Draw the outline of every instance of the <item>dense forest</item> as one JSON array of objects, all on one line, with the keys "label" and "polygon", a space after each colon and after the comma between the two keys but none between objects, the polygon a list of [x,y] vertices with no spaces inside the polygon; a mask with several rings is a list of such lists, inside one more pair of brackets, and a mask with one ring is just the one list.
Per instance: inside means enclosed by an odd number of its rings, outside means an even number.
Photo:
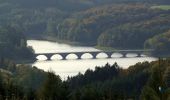
[{"label": "dense forest", "polygon": [[108,64],[102,67],[97,65],[94,71],[89,69],[83,74],[80,73],[76,76],[72,77],[68,77],[68,79],[64,81],[61,80],[59,76],[54,74],[58,74],[50,70],[49,72],[45,72],[34,67],[23,65],[17,65],[9,60],[5,60],[1,59],[0,66],[0,99],[3,100],[9,99],[7,100],[125,100],[129,99],[134,100],[169,100],[170,98],[170,68],[170,59],[160,59],[159,61],[138,63],[132,66],[127,69],[123,69],[119,67],[116,63],[112,65]]},{"label": "dense forest", "polygon": [[121,68],[117,63],[111,65],[107,63],[105,66],[96,66],[94,70],[88,69],[84,74],[80,73],[74,77],[70,77],[66,80],[61,80],[60,76],[59,76],[51,70],[46,72],[30,65],[16,64],[29,60],[34,60],[34,51],[31,47],[27,47],[27,38],[33,38],[63,40],[78,42],[86,45],[106,47],[111,47],[117,49],[154,49],[153,54],[159,56],[168,56],[170,53],[170,9],[161,9],[160,5],[170,4],[170,0],[0,0],[0,100],[170,100],[170,58],[159,59],[159,61],[138,63],[126,69]]},{"label": "dense forest", "polygon": [[27,40],[23,33],[22,32],[22,31],[12,27],[8,26],[2,26],[4,27],[0,27],[0,58],[5,59],[9,59],[17,61],[23,60],[21,61],[33,59],[34,54],[33,54],[34,52],[32,48],[31,47],[27,47],[27,42],[26,42]]},{"label": "dense forest", "polygon": [[153,37],[149,39],[145,42],[145,48],[149,48],[156,49],[155,53],[154,51],[155,54],[153,55],[166,56],[165,54],[168,54],[170,50],[170,38],[169,40],[170,36],[170,30],[166,32],[165,33],[156,35]]},{"label": "dense forest", "polygon": [[[17,0],[13,1],[9,0],[0,0],[0,26],[8,25],[17,29],[21,29],[26,37],[36,38],[40,38],[60,40],[65,40],[78,42],[86,45],[112,47],[116,49],[152,49],[153,47],[150,42],[148,46],[144,45],[152,38],[156,39],[155,36],[168,32],[170,24],[170,10],[165,10],[152,7],[158,5],[166,5],[170,4],[170,0],[103,0],[47,0]],[[160,42],[167,46],[166,50],[162,50],[161,54],[166,55],[169,49],[166,43]],[[155,53],[160,52],[157,48],[153,48],[156,49]],[[159,40],[156,41],[159,42]]]},{"label": "dense forest", "polygon": [[79,41],[83,43],[87,43],[95,45],[104,46],[110,46],[116,48],[121,48],[136,49],[143,48],[144,46],[145,41],[149,38],[153,37],[154,35],[161,34],[169,30],[170,23],[169,25],[170,14],[169,16],[170,11],[166,11],[154,9],[151,9],[146,5],[137,4],[133,5],[127,5],[123,4],[121,5],[114,5],[95,8],[93,8],[84,12],[81,12],[71,18],[64,20],[64,22],[58,26],[58,33],[56,32],[58,37],[62,39],[66,39],[74,41]]}]

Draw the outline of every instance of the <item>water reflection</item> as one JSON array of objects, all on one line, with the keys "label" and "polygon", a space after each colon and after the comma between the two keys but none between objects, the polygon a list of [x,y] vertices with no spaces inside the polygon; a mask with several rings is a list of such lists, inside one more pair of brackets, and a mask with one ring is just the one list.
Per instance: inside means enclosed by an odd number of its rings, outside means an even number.
[{"label": "water reflection", "polygon": [[52,60],[62,60],[63,58],[61,55],[57,54],[56,54],[52,56],[51,59]]},{"label": "water reflection", "polygon": [[157,60],[156,58],[148,57],[144,57],[140,58],[120,58],[104,59],[89,59],[75,60],[71,59],[67,60],[61,60],[45,61],[38,61],[32,65],[35,66],[46,71],[48,71],[50,69],[54,70],[56,74],[61,76],[62,79],[66,79],[69,76],[73,76],[77,74],[78,74],[78,72],[84,73],[86,70],[90,68],[90,69],[94,70],[95,68],[95,66],[104,66],[106,63],[113,64],[116,62],[117,62],[119,66],[123,68],[127,68],[131,65],[133,65],[138,62],[149,61],[149,62],[152,61]]},{"label": "water reflection", "polygon": [[67,55],[66,59],[69,60],[78,59],[77,55],[75,54],[70,54],[68,55]]},{"label": "water reflection", "polygon": [[[151,57],[144,57],[146,56],[139,58],[134,56],[138,56],[135,54],[127,54],[126,56],[130,58],[121,58],[122,56],[122,54],[118,53],[113,53],[110,59],[104,59],[108,57],[107,54],[103,53],[99,53],[97,56],[98,59],[92,59],[93,57],[91,54],[87,53],[86,53],[81,56],[82,59],[77,60],[77,55],[73,54],[69,54],[66,58],[68,60],[61,60],[62,58],[61,56],[57,54],[52,56],[51,59],[53,60],[49,61],[44,61],[48,58],[43,55],[38,56],[37,59],[39,59],[38,61],[33,64],[33,66],[35,66],[46,71],[50,70],[51,69],[63,79],[66,79],[68,75],[69,76],[73,76],[77,74],[78,74],[78,72],[84,73],[87,69],[91,69],[94,70],[95,68],[95,66],[103,66],[107,63],[114,64],[116,61],[120,67],[127,68],[131,65],[133,65],[138,62],[149,61],[149,62],[152,61],[157,60],[157,58]],[[64,52],[68,52],[93,51],[101,51],[91,47],[73,46],[65,44],[60,44],[56,42],[43,41],[35,40],[27,40],[28,46],[32,46],[36,53],[49,53]]]},{"label": "water reflection", "polygon": [[135,53],[129,53],[125,56],[129,58],[131,58],[139,56]]},{"label": "water reflection", "polygon": [[108,55],[107,54],[102,52],[103,53],[99,53],[96,57],[97,58],[101,58],[99,59],[104,58],[108,58]]},{"label": "water reflection", "polygon": [[35,58],[39,61],[43,61],[47,60],[47,57],[44,55],[40,55]]},{"label": "water reflection", "polygon": [[122,54],[118,53],[114,53],[110,56],[113,58],[119,58],[123,56]]},{"label": "water reflection", "polygon": [[90,53],[86,53],[82,55],[81,58],[84,59],[92,59],[93,57]]}]

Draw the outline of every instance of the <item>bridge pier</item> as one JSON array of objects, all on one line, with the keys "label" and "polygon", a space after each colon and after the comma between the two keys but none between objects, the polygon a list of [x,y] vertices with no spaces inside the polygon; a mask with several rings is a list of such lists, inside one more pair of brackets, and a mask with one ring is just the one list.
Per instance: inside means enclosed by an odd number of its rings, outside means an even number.
[{"label": "bridge pier", "polygon": [[121,59],[122,58],[126,58],[127,57],[127,53],[123,52],[121,53],[122,55]]},{"label": "bridge pier", "polygon": [[67,55],[70,55],[67,53],[63,53],[59,55],[63,56],[62,57],[62,60],[66,60],[67,59]]},{"label": "bridge pier", "polygon": [[77,59],[81,59],[82,53],[77,53],[76,56],[77,54]]},{"label": "bridge pier", "polygon": [[137,53],[137,56],[135,57],[141,57],[141,53]]},{"label": "bridge pier", "polygon": [[47,57],[47,60],[51,60],[51,57],[56,54],[58,54],[62,56],[62,60],[66,60],[68,55],[71,54],[75,54],[77,57],[77,59],[83,59],[81,58],[83,54],[87,53],[91,54],[93,58],[91,59],[97,59],[97,55],[100,53],[102,53],[102,52],[107,54],[108,58],[112,58],[112,54],[115,52],[122,54],[122,57],[120,58],[126,58],[128,53],[133,53],[137,54],[136,57],[142,57],[142,53],[149,51],[154,51],[152,50],[117,50],[113,51],[96,51],[82,52],[71,52],[57,53],[38,53],[34,55],[37,57],[40,55],[43,55]]},{"label": "bridge pier", "polygon": [[104,52],[107,54],[108,58],[112,58],[112,56],[113,52]]},{"label": "bridge pier", "polygon": [[96,59],[97,58],[97,54],[99,53],[95,52],[92,52],[94,53],[89,53],[94,57],[91,59]]},{"label": "bridge pier", "polygon": [[52,55],[49,54],[44,56],[46,56],[48,58],[46,59],[50,61],[52,56]]}]

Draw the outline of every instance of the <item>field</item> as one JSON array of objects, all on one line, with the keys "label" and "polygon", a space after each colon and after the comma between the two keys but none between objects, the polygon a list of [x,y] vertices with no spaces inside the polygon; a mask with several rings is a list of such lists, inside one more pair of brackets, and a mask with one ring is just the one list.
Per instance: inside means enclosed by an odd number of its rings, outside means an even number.
[{"label": "field", "polygon": [[159,9],[166,10],[170,10],[170,5],[161,5],[157,6],[153,6],[150,8],[155,9]]}]

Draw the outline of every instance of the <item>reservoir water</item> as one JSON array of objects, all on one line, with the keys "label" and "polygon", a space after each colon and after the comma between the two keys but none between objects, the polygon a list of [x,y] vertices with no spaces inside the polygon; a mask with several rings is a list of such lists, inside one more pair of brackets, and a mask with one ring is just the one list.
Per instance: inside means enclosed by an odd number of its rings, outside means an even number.
[{"label": "reservoir water", "polygon": [[[45,71],[52,70],[64,80],[67,79],[68,76],[74,76],[78,74],[79,72],[84,73],[87,69],[91,69],[94,70],[96,66],[103,66],[107,63],[112,64],[114,64],[116,61],[118,65],[123,68],[127,68],[131,65],[133,65],[139,62],[149,61],[149,62],[157,60],[157,58],[153,57],[146,57],[148,56],[140,57],[135,57],[134,58],[135,54],[128,54],[128,58],[118,58],[122,55],[120,54],[116,54],[116,53],[111,56],[114,58],[108,59],[107,60],[107,55],[103,53],[101,53],[97,55],[97,58],[99,59],[90,59],[93,57],[89,54],[85,54],[81,57],[84,58],[80,60],[76,60],[77,58],[77,56],[73,54],[71,54],[67,56],[67,60],[61,60],[62,58],[61,56],[57,55],[52,56],[52,60],[50,61],[46,61],[46,57],[44,56],[38,56],[37,58],[38,60],[31,66],[36,66],[37,68],[42,69]],[[28,46],[32,46],[33,50],[34,48],[35,53],[50,53],[67,52],[71,52],[90,51],[101,51],[93,47],[77,46],[75,46],[62,43],[46,41],[42,40],[28,40],[27,42]]]}]

